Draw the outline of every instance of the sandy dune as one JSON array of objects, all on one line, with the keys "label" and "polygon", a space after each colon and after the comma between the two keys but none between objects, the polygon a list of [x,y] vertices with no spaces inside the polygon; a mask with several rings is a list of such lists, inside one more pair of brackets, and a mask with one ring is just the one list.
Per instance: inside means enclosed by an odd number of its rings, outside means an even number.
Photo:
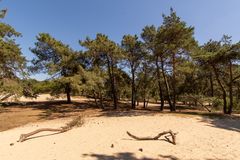
[{"label": "sandy dune", "polygon": [[[52,160],[70,160],[93,159],[105,160],[112,159],[142,159],[149,160],[153,159],[180,160],[200,159],[209,160],[240,160],[240,121],[232,119],[206,119],[199,117],[184,117],[158,114],[153,116],[146,115],[136,116],[126,116],[110,117],[112,116],[86,118],[84,126],[69,131],[61,134],[49,135],[50,133],[45,132],[38,135],[39,137],[28,140],[22,143],[17,143],[16,141],[21,133],[26,133],[41,127],[60,127],[70,119],[60,120],[56,120],[32,124],[6,131],[0,133],[0,159],[3,160]],[[163,140],[155,141],[136,141],[131,139],[126,133],[127,130],[134,134],[144,136],[154,135],[164,130],[170,129],[177,132],[177,145],[173,145]],[[15,143],[11,147],[10,143]],[[139,151],[140,147],[143,151]]]},{"label": "sandy dune", "polygon": [[[50,94],[41,94],[36,97],[38,98],[34,98],[26,97],[22,96],[17,98],[17,101],[22,102],[40,102],[52,100],[66,100],[66,96],[65,95],[61,95],[58,97],[51,96]],[[72,96],[71,99],[74,100],[89,100],[88,98],[80,96]],[[16,102],[16,97],[12,96],[10,97],[3,101],[6,102]]]}]

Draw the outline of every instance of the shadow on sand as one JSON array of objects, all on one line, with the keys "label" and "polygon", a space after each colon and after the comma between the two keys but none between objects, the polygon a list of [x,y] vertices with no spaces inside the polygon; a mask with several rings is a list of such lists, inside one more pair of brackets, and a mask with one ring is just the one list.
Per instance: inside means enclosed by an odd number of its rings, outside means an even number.
[{"label": "shadow on sand", "polygon": [[105,109],[102,109],[96,105],[94,101],[74,101],[70,104],[68,104],[64,101],[49,101],[45,102],[35,102],[17,103],[13,103],[1,104],[3,107],[0,112],[9,112],[8,108],[15,108],[13,107],[24,108],[30,108],[35,110],[41,110],[42,112],[39,116],[38,114],[39,119],[49,120],[54,119],[70,117],[75,115],[84,114],[88,116],[103,117],[120,117],[145,116],[152,116],[156,115],[161,116],[167,115],[180,116],[200,116],[203,118],[202,121],[207,123],[208,126],[224,129],[233,131],[240,132],[240,116],[236,116],[232,115],[233,116],[224,115],[218,112],[209,112],[195,108],[187,106],[177,106],[177,112],[168,112],[169,108],[166,104],[164,111],[162,113],[159,109],[159,104],[154,104],[153,106],[146,109],[142,108],[142,106],[138,106],[137,109],[132,110],[130,104],[123,102],[119,103],[119,109],[115,110],[112,109],[112,104],[110,101],[106,101],[104,105],[105,105]]},{"label": "shadow on sand", "polygon": [[134,153],[128,152],[121,152],[119,153],[118,153],[114,155],[98,154],[83,154],[84,157],[91,157],[96,159],[97,160],[157,160],[155,159],[144,157],[140,159],[137,158]]},{"label": "shadow on sand", "polygon": [[[159,158],[153,158],[155,159],[146,157],[141,158],[137,158],[135,154],[130,152],[121,152],[119,153],[118,153],[114,155],[98,154],[83,154],[83,157],[91,157],[96,159],[97,160],[184,160],[182,159],[181,159],[175,156],[171,155],[158,155]],[[204,160],[223,160],[225,159],[211,158],[207,158],[207,159]],[[183,159],[186,160],[195,160],[190,158],[188,159]]]}]

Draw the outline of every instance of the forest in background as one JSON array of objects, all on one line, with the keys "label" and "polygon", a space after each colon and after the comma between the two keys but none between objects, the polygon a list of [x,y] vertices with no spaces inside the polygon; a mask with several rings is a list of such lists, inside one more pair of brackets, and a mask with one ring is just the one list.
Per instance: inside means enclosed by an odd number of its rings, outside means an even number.
[{"label": "forest in background", "polygon": [[[240,42],[233,43],[230,36],[224,34],[221,40],[210,40],[201,46],[194,37],[194,26],[189,26],[179,17],[172,8],[169,15],[163,15],[163,23],[159,26],[148,25],[143,28],[140,35],[124,35],[120,44],[109,39],[107,35],[97,33],[95,38],[87,38],[78,42],[85,50],[74,50],[68,45],[54,38],[48,33],[39,33],[36,37],[35,47],[29,48],[36,58],[31,60],[31,64],[26,60],[21,51],[21,47],[16,43],[15,39],[21,37],[21,33],[17,32],[14,28],[3,22],[4,17],[8,10],[2,9],[0,14],[0,102],[11,96],[20,96],[35,97],[39,94],[44,93],[50,93],[53,95],[66,94],[67,102],[71,104],[71,96],[76,95],[82,95],[94,98],[97,106],[104,108],[104,102],[110,100],[114,109],[118,108],[119,101],[123,100],[127,100],[131,101],[131,108],[135,109],[139,101],[143,102],[143,107],[146,108],[148,101],[152,101],[159,102],[159,110],[163,111],[166,106],[173,112],[177,110],[177,102],[182,102],[186,104],[193,101],[203,107],[206,101],[215,109],[220,110],[225,114],[230,114],[234,111],[240,110],[240,69],[239,65],[240,55]],[[29,76],[38,73],[43,73],[48,74],[51,78],[42,82],[29,78]]]}]

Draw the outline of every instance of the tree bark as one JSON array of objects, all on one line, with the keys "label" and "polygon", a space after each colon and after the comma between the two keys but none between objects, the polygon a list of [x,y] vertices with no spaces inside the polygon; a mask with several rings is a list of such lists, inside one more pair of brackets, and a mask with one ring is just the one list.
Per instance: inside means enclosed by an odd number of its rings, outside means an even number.
[{"label": "tree bark", "polygon": [[67,98],[67,103],[69,103],[69,105],[72,101],[71,102],[71,97],[70,92],[71,94],[71,88],[69,83],[67,83],[66,86],[65,90]]},{"label": "tree bark", "polygon": [[117,109],[118,107],[118,102],[117,97],[118,99],[117,95],[116,88],[115,80],[116,81],[113,69],[114,67],[113,61],[112,59],[110,63],[110,59],[108,58],[107,60],[108,72],[111,85],[112,95],[114,105],[114,109]]},{"label": "tree bark", "polygon": [[157,56],[156,60],[155,64],[156,63],[157,72],[158,82],[159,91],[160,103],[160,111],[163,111],[164,107],[164,100],[162,87],[161,83],[160,68],[158,62],[158,58],[160,57]]},{"label": "tree bark", "polygon": [[103,98],[101,90],[100,92],[100,104],[102,109],[104,109]]},{"label": "tree bark", "polygon": [[114,109],[117,109],[118,107],[118,98],[116,88],[116,78],[114,74],[113,76],[113,93],[114,105]]},{"label": "tree bark", "polygon": [[219,75],[217,69],[214,64],[212,64],[212,68],[213,68],[216,79],[220,87],[221,87],[223,100],[224,101],[223,112],[225,114],[227,114],[227,94],[225,89],[221,81],[220,80]]},{"label": "tree bark", "polygon": [[213,80],[212,73],[210,73],[210,81],[211,93],[211,97],[214,97],[214,89]]},{"label": "tree bark", "polygon": [[172,78],[173,93],[173,101],[171,111],[176,111],[176,74],[175,76],[176,68],[176,58],[174,53],[172,56],[172,62],[173,68],[172,73],[173,71],[172,76],[173,80]]},{"label": "tree bark", "polygon": [[131,83],[132,90],[132,97],[131,101],[132,109],[135,109],[136,107],[136,96],[135,81],[135,72],[133,68],[133,65],[131,70],[132,74],[132,85]]},{"label": "tree bark", "polygon": [[162,74],[164,79],[164,83],[166,88],[167,94],[167,100],[169,104],[170,110],[171,112],[171,108],[173,108],[171,100],[170,90],[168,81],[165,74],[164,67],[163,59],[161,56],[161,66]]},{"label": "tree bark", "polygon": [[146,102],[146,107],[148,107],[149,101],[149,96]]},{"label": "tree bark", "polygon": [[230,76],[229,85],[229,99],[230,103],[229,101],[229,107],[227,113],[230,114],[232,113],[233,105],[233,78],[232,67],[232,63],[230,59],[229,61],[229,72]]},{"label": "tree bark", "polygon": [[144,96],[143,104],[143,108],[146,109],[146,98]]},{"label": "tree bark", "polygon": [[93,89],[94,99],[96,107],[100,107],[98,105],[98,100],[97,102],[98,96],[97,97],[96,93]]}]

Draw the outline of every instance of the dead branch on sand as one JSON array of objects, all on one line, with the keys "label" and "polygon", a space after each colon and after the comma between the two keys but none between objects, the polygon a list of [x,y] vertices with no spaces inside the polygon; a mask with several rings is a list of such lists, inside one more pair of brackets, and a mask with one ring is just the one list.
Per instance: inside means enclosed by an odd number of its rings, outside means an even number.
[{"label": "dead branch on sand", "polygon": [[57,129],[49,128],[44,128],[38,129],[29,133],[23,134],[21,134],[19,140],[16,142],[22,142],[28,139],[30,139],[29,137],[36,134],[41,132],[48,131],[54,132],[61,133],[68,131],[75,127],[79,127],[83,125],[84,121],[83,122],[83,117],[80,116],[76,118],[71,121],[64,126]]},{"label": "dead branch on sand", "polygon": [[[160,133],[154,137],[138,137],[134,135],[127,131],[127,134],[131,137],[136,140],[158,140],[161,136],[166,135],[168,136],[165,136],[165,139],[169,142],[175,145],[176,145],[176,135],[179,133],[175,133],[170,130],[169,131],[165,131]],[[168,138],[169,136],[172,137],[172,141]],[[168,134],[170,135],[167,135]]]}]

